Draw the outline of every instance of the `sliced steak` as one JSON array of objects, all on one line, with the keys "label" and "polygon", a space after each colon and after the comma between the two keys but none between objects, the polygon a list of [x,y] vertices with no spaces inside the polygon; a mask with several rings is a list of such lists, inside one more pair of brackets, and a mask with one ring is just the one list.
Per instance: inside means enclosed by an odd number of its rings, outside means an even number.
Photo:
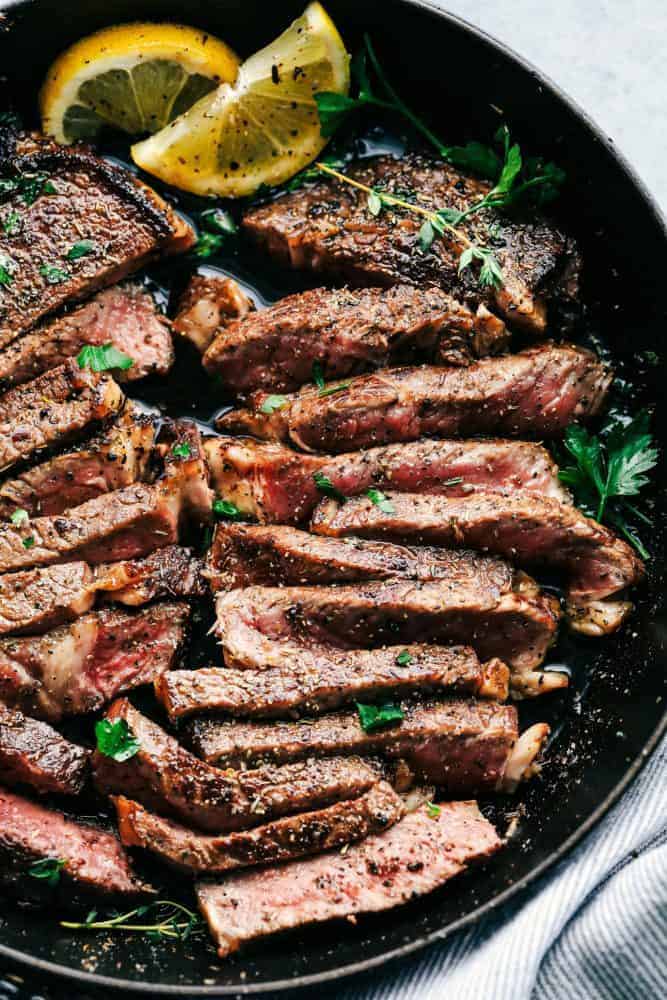
[{"label": "sliced steak", "polygon": [[[6,226],[0,235],[0,251],[9,261],[10,283],[3,288],[0,297],[0,348],[5,346],[45,316],[71,301],[81,300],[103,286],[113,284],[163,252],[186,250],[195,240],[194,232],[155,192],[119,166],[96,156],[84,146],[60,146],[50,141],[29,136],[13,136],[4,131],[0,143],[0,170],[7,180],[19,182],[26,175],[41,175],[49,181],[50,193],[44,191],[28,206],[19,188],[6,202],[7,210],[17,213],[17,222],[8,234]],[[68,256],[73,247],[88,240],[89,251],[74,261]]]},{"label": "sliced steak", "polygon": [[519,736],[517,712],[514,706],[488,701],[446,699],[402,703],[403,719],[395,725],[366,732],[361,725],[357,709],[350,709],[314,718],[272,723],[232,721],[210,717],[196,718],[188,724],[188,738],[196,754],[221,768],[262,767],[270,764],[286,766],[297,761],[343,755],[379,755],[391,761],[404,762],[417,780],[440,787],[448,794],[457,797],[485,794],[503,787],[503,778]]},{"label": "sliced steak", "polygon": [[383,831],[403,817],[405,811],[402,800],[386,782],[379,782],[354,800],[340,802],[314,811],[280,819],[249,830],[217,835],[197,833],[173,821],[150,812],[139,804],[121,796],[114,799],[117,811],[119,832],[123,844],[148,850],[170,865],[188,872],[217,874],[240,868],[286,861],[312,854],[334,849]]},{"label": "sliced steak", "polygon": [[109,421],[121,408],[124,397],[119,387],[109,375],[80,368],[74,360],[47,372],[28,384],[10,390],[0,397],[0,473],[19,463],[35,457],[41,450],[67,443],[97,424]]},{"label": "sliced steak", "polygon": [[325,451],[333,453],[402,441],[412,441],[422,437],[454,437],[488,434],[536,438],[557,436],[573,421],[589,418],[600,409],[613,375],[591,352],[574,346],[546,344],[512,355],[483,359],[465,368],[410,367],[394,369],[354,378],[350,382],[328,385],[323,392],[310,386],[285,399],[284,405],[270,413],[266,393],[254,393],[248,409],[234,410],[218,419],[217,427],[225,433],[251,434],[267,440],[288,442],[307,451]]},{"label": "sliced steak", "polygon": [[189,617],[189,606],[178,603],[163,603],[134,612],[117,609],[103,609],[83,616],[70,625],[60,627],[42,636],[0,640],[0,699],[30,715],[51,721],[58,721],[64,716],[82,714],[98,709],[123,691],[154,681],[159,674],[172,668],[185,639]]},{"label": "sliced steak", "polygon": [[101,346],[111,344],[134,361],[127,370],[115,369],[115,377],[120,381],[131,381],[153,374],[165,375],[172,366],[174,353],[168,321],[159,311],[149,291],[138,284],[132,283],[109,288],[99,293],[91,300],[62,316],[46,321],[33,330],[12,341],[0,354],[0,385],[9,386],[28,381],[77,355],[85,345]]},{"label": "sliced steak", "polygon": [[492,856],[503,845],[493,827],[481,814],[475,802],[453,802],[440,805],[437,816],[426,805],[409,814],[384,834],[370,837],[345,851],[300,861],[258,872],[248,872],[230,876],[219,884],[201,883],[197,888],[199,903],[222,958],[245,944],[277,932],[335,918],[352,918],[365,912],[385,911],[414,900],[438,888],[472,864]]},{"label": "sliced steak", "polygon": [[291,391],[313,380],[313,365],[318,364],[325,379],[333,379],[388,364],[428,359],[447,364],[465,364],[475,357],[497,353],[508,346],[509,336],[503,323],[481,305],[476,313],[436,287],[421,289],[401,285],[388,289],[314,289],[286,297],[268,308],[226,325],[209,346],[203,358],[203,365],[209,373],[219,375],[224,385],[236,395],[258,390]]},{"label": "sliced steak", "polygon": [[157,599],[168,598],[190,599],[203,597],[209,592],[203,573],[203,565],[190,549],[173,545],[160,549],[143,558],[99,565],[95,572],[95,589],[101,599],[130,606],[140,606]]},{"label": "sliced steak", "polygon": [[352,536],[408,540],[420,543],[471,548],[507,557],[522,565],[551,567],[563,573],[567,581],[568,613],[577,628],[594,617],[600,634],[612,631],[620,625],[631,608],[627,601],[604,600],[640,582],[644,574],[644,564],[631,547],[605,527],[586,517],[577,509],[549,498],[519,494],[476,494],[468,498],[450,498],[397,493],[388,495],[391,513],[365,498],[353,498],[341,506],[337,501],[324,501],[313,516],[313,532],[335,537]]},{"label": "sliced steak", "polygon": [[[512,668],[512,674],[532,675],[556,637],[560,615],[558,600],[540,592],[533,579],[517,574],[511,587],[501,588],[489,582],[483,589],[481,576],[455,567],[451,578],[416,580],[391,579],[336,586],[250,587],[217,596],[215,633],[219,636],[228,666],[255,668],[284,660],[280,646],[313,643],[347,649],[366,649],[401,643],[465,643],[472,646],[483,660],[498,656]],[[544,689],[552,675],[544,679],[538,671],[532,681]],[[566,675],[553,675],[561,685]]]},{"label": "sliced steak", "polygon": [[159,813],[175,817],[192,826],[210,832],[227,832],[257,826],[275,818],[327,806],[339,800],[357,798],[378,781],[377,772],[359,759],[309,760],[281,767],[267,767],[257,770],[224,771],[200,760],[184,748],[170,735],[134,708],[126,698],[113,703],[107,714],[109,720],[123,719],[140,744],[139,753],[122,763],[97,752],[94,757],[95,786],[104,794],[124,795]]},{"label": "sliced steak", "polygon": [[[502,700],[507,697],[508,668],[496,659],[482,665],[470,648],[413,645],[375,650],[339,650],[323,647],[305,648],[296,643],[280,645],[281,663],[275,653],[276,643],[266,642],[269,652],[259,669],[211,668],[175,671],[161,675],[156,682],[156,694],[172,720],[197,713],[212,711],[248,718],[292,718],[306,714],[319,714],[355,701],[398,699],[420,691],[457,694],[468,694]],[[410,662],[401,664],[396,657],[408,653]],[[277,663],[269,663],[271,651]]]},{"label": "sliced steak", "polygon": [[164,472],[166,481],[173,484],[180,496],[185,510],[200,520],[207,521],[211,519],[211,511],[214,495],[209,484],[209,470],[199,426],[193,421],[185,419],[165,421],[161,430],[158,450],[164,459]]},{"label": "sliced steak", "polygon": [[0,701],[0,784],[5,785],[29,785],[39,792],[73,795],[79,794],[88,778],[89,760],[89,751],[68,741],[48,724],[25,716],[19,712],[8,708]]},{"label": "sliced steak", "polygon": [[144,555],[153,550],[177,542],[181,503],[179,492],[161,485],[135,484],[91,500],[62,514],[52,517],[38,517],[18,525],[7,523],[0,525],[0,571],[9,571],[29,567],[82,559],[92,564],[108,561],[129,559]]},{"label": "sliced steak", "polygon": [[[407,281],[419,287],[433,283],[473,304],[484,300],[512,324],[534,335],[543,335],[547,324],[547,302],[552,299],[570,300],[578,294],[579,255],[574,241],[542,217],[519,222],[487,210],[460,225],[470,239],[479,241],[479,226],[494,225],[494,250],[505,277],[501,288],[481,289],[475,267],[459,273],[459,258],[466,245],[446,235],[435,239],[427,253],[421,248],[419,233],[424,220],[418,215],[389,207],[375,217],[369,213],[366,194],[350,185],[326,178],[311,187],[290,193],[246,213],[242,226],[267,251],[292,267],[324,273],[358,285],[393,285]],[[446,163],[416,154],[400,158],[381,156],[358,161],[345,167],[346,175],[368,187],[376,187],[405,199],[405,192],[419,192],[419,204],[425,208],[463,211],[489,193],[493,183],[468,177]]]},{"label": "sliced steak", "polygon": [[155,430],[153,420],[126,404],[121,417],[105,431],[74,450],[57,455],[0,484],[0,517],[7,520],[17,508],[24,509],[31,517],[56,515],[104,494],[131,484],[144,478],[153,442]]},{"label": "sliced steak", "polygon": [[[92,894],[114,898],[140,896],[155,891],[135,875],[123,847],[114,835],[96,827],[73,821],[61,813],[0,788],[0,880],[23,898],[51,899],[56,896],[63,902]],[[34,864],[46,860],[62,862],[59,880],[53,886],[47,879],[31,877],[30,869]]]},{"label": "sliced steak", "polygon": [[250,439],[208,438],[204,445],[214,486],[219,495],[234,502],[243,514],[266,523],[299,524],[308,518],[323,495],[315,478],[323,477],[343,496],[359,495],[371,488],[460,496],[478,490],[524,490],[568,501],[569,496],[558,480],[558,469],[548,451],[536,443],[495,439],[473,440],[422,440],[385,446],[331,457],[300,454],[283,445],[256,441]]},{"label": "sliced steak", "polygon": [[196,274],[191,279],[179,302],[176,316],[173,322],[174,331],[189,340],[201,354],[206,350],[220,329],[238,318],[242,318],[255,309],[254,303],[243,291],[235,280],[220,274]]},{"label": "sliced steak", "polygon": [[92,571],[85,562],[73,562],[54,566],[42,567],[0,576],[0,635],[37,634],[78,617],[90,609],[95,599]]}]

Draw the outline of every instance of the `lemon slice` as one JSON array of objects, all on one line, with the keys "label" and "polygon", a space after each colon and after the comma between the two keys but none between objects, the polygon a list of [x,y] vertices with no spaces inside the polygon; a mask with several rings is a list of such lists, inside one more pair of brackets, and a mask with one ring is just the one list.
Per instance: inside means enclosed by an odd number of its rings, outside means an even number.
[{"label": "lemon slice", "polygon": [[133,135],[158,131],[222,83],[235,80],[239,59],[226,44],[206,33],[193,28],[174,24],[132,23],[104,29],[77,42],[62,54],[50,68],[40,94],[40,103],[44,132],[62,143],[94,138],[104,124],[121,129]]},{"label": "lemon slice", "polygon": [[278,39],[243,62],[234,85],[222,85],[161,131],[131,148],[135,164],[168,183],[197,194],[238,197],[253,193],[261,184],[273,185],[283,182],[315,158],[327,141],[321,134],[314,94],[323,90],[347,94],[349,87],[349,57],[335,25],[319,3],[311,3],[302,15]]}]

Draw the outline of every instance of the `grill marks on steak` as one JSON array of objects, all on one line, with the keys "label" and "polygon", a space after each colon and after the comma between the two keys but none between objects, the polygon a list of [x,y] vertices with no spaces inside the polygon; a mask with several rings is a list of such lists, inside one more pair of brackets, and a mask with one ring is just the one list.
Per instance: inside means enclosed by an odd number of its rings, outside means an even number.
[{"label": "grill marks on steak", "polygon": [[464,364],[474,357],[497,353],[506,347],[509,337],[503,323],[481,305],[477,314],[438,288],[418,289],[401,285],[388,289],[314,289],[286,297],[265,309],[228,324],[215,338],[204,354],[203,363],[207,371],[219,375],[225,385],[238,396],[256,390],[292,390],[313,380],[313,364],[318,363],[325,378],[332,379],[383,365],[387,363],[429,358],[447,364]]},{"label": "grill marks on steak", "polygon": [[[10,259],[11,284],[0,291],[0,347],[4,347],[46,315],[72,301],[81,300],[103,286],[114,284],[161,253],[187,250],[195,241],[194,231],[151,189],[136,179],[130,172],[96,156],[84,146],[59,146],[48,140],[25,136],[14,136],[3,133],[1,172],[11,177],[20,174],[44,174],[49,180],[56,193],[40,195],[32,205],[26,205],[19,196],[10,197],[7,208],[18,213],[18,226],[10,233],[0,233],[0,252]],[[84,238],[92,241],[92,251],[73,262],[66,257],[72,247]],[[67,276],[56,282],[50,281],[45,269],[57,267]]]},{"label": "grill marks on steak", "polygon": [[[288,442],[306,451],[336,452],[428,437],[456,437],[490,433],[512,437],[542,438],[557,435],[572,422],[593,416],[601,408],[613,374],[591,352],[575,346],[548,344],[527,349],[517,354],[482,359],[465,368],[410,367],[386,370],[357,378],[324,396],[316,387],[307,387],[288,397],[284,406],[269,415],[261,410],[267,398],[262,392],[252,395],[249,409],[234,410],[218,419],[217,427],[225,433],[251,434],[267,440]],[[337,388],[334,382],[326,391]]]},{"label": "grill marks on steak", "polygon": [[0,784],[5,785],[29,785],[39,792],[73,795],[79,794],[88,778],[89,751],[68,741],[49,725],[25,716],[21,713],[10,709],[0,702]]},{"label": "grill marks on steak", "polygon": [[151,374],[165,375],[172,366],[174,355],[169,323],[159,311],[151,294],[139,284],[129,283],[103,290],[89,301],[60,317],[41,323],[39,327],[12,341],[0,354],[0,385],[9,386],[25,382],[79,354],[85,345],[103,346],[110,343],[134,361],[127,370],[116,369],[115,376],[119,381],[133,381]]},{"label": "grill marks on steak", "polygon": [[[111,898],[140,896],[155,891],[135,875],[123,847],[115,836],[94,826],[85,825],[69,819],[60,812],[46,808],[0,787],[0,879],[8,888],[16,890],[22,898],[33,897],[51,899],[56,895],[64,901],[96,894]],[[29,877],[30,865],[47,859],[64,861],[57,888],[50,886],[46,880]]]},{"label": "grill marks on steak", "polygon": [[172,668],[185,638],[189,619],[189,607],[181,603],[162,603],[134,612],[108,608],[86,614],[69,625],[62,626],[42,636],[0,639],[0,699],[30,715],[53,722],[67,716],[87,713],[98,709],[122,692],[154,681],[159,674]]},{"label": "grill marks on steak", "polygon": [[51,371],[47,372],[28,384],[11,389],[0,397],[0,473],[21,462],[33,458],[43,449],[66,443],[82,435],[85,430],[101,422],[108,422],[121,408],[124,398],[121,390],[109,375],[79,368],[75,361],[70,361]]},{"label": "grill marks on steak", "polygon": [[[419,247],[419,232],[423,219],[411,213],[387,211],[373,218],[368,212],[366,194],[349,185],[327,178],[309,187],[284,195],[266,205],[251,209],[244,216],[243,229],[264,249],[292,267],[328,274],[354,284],[390,286],[407,281],[419,287],[434,284],[475,305],[483,299],[512,325],[535,335],[543,335],[547,324],[547,304],[550,299],[577,297],[580,260],[575,242],[543,218],[518,222],[491,212],[481,213],[462,225],[474,242],[478,225],[494,222],[494,250],[504,273],[504,283],[499,289],[480,289],[476,270],[457,271],[463,244],[446,236],[435,240],[427,253]],[[493,184],[466,176],[448,164],[418,155],[409,155],[398,159],[387,155],[361,160],[346,166],[347,175],[366,185],[405,197],[405,191],[418,191],[421,206],[436,209],[446,206],[461,212],[482,198]]]},{"label": "grill marks on steak", "polygon": [[333,500],[323,502],[314,515],[312,531],[333,537],[354,536],[381,539],[399,539],[454,548],[473,548],[507,557],[522,565],[551,567],[563,573],[567,579],[568,612],[577,628],[589,621],[589,630],[595,624],[601,634],[612,631],[621,624],[632,606],[621,600],[606,600],[640,581],[644,574],[643,563],[631,547],[608,529],[582,514],[579,510],[550,499],[522,494],[476,494],[467,498],[426,497],[414,494],[396,493],[388,496],[393,512],[383,511],[366,498],[353,498],[342,505]]},{"label": "grill marks on steak", "polygon": [[17,634],[37,634],[78,617],[90,609],[94,602],[93,572],[85,562],[73,562],[60,565],[38,568],[0,576],[0,635]]},{"label": "grill marks on steak", "polygon": [[174,331],[188,339],[201,354],[206,350],[220,329],[237,319],[244,317],[255,309],[254,302],[248,297],[235,280],[219,274],[197,274],[192,277],[179,302],[176,316],[173,322]]},{"label": "grill marks on steak", "polygon": [[147,849],[172,866],[189,872],[214,874],[251,866],[281,862],[337,848],[385,830],[403,816],[405,811],[402,801],[387,782],[379,782],[354,800],[341,802],[314,811],[276,820],[251,830],[237,831],[223,835],[208,835],[197,833],[171,820],[151,813],[139,804],[122,796],[115,797],[120,837],[125,845]]},{"label": "grill marks on steak", "polygon": [[522,489],[570,502],[568,495],[559,482],[557,467],[547,450],[535,443],[494,439],[455,441],[422,440],[385,446],[330,457],[300,454],[282,445],[255,441],[251,439],[209,438],[204,445],[214,486],[220,495],[234,502],[242,513],[266,523],[300,524],[306,520],[322,497],[314,477],[316,472],[326,477],[344,497],[365,493],[370,487],[424,493],[443,493],[449,496],[465,495],[478,489],[491,490]]},{"label": "grill marks on steak", "polygon": [[159,813],[178,818],[183,822],[208,832],[226,832],[257,826],[275,818],[327,806],[339,800],[356,798],[378,782],[377,772],[358,759],[309,760],[282,767],[268,767],[257,770],[224,771],[200,760],[185,749],[171,736],[135,709],[126,698],[114,703],[106,714],[111,721],[123,719],[140,744],[140,751],[128,761],[121,763],[99,753],[94,756],[95,785],[102,793],[124,795]]},{"label": "grill marks on steak", "polygon": [[87,501],[145,478],[156,429],[152,419],[142,414],[133,406],[126,404],[118,421],[105,431],[74,450],[60,454],[26,470],[16,477],[0,484],[0,517],[8,519],[17,508],[25,509],[31,517],[40,515],[49,516],[60,514]]},{"label": "grill marks on steak", "polygon": [[384,911],[409,902],[439,887],[472,864],[492,856],[503,845],[493,827],[482,815],[474,802],[442,803],[437,817],[431,817],[425,805],[407,815],[384,834],[372,836],[346,851],[294,862],[264,871],[239,873],[228,877],[218,884],[202,883],[197,888],[199,904],[222,958],[238,949],[241,945],[274,933],[335,918],[352,917],[363,913]]},{"label": "grill marks on steak", "polygon": [[[304,648],[300,643],[277,643],[267,640],[264,651],[256,640],[252,652],[260,666],[253,669],[210,668],[176,671],[162,675],[155,681],[156,695],[173,721],[192,714],[212,711],[245,718],[282,718],[321,713],[355,701],[380,700],[387,697],[400,698],[420,691],[467,694],[504,700],[507,696],[508,668],[496,659],[482,665],[471,648],[412,645],[375,650],[343,650],[327,647]],[[395,661],[403,651],[410,655],[409,665],[400,665]]]}]

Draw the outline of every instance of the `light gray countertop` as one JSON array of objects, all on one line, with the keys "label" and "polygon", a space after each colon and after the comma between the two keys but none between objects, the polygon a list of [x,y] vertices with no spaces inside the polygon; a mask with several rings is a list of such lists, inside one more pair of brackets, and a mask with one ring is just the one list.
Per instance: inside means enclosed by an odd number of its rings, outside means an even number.
[{"label": "light gray countertop", "polygon": [[667,96],[667,0],[559,0],[555,4],[540,0],[435,0],[438,6],[467,20],[505,43],[532,62],[571,96],[616,143],[667,212],[667,129],[664,125]]}]

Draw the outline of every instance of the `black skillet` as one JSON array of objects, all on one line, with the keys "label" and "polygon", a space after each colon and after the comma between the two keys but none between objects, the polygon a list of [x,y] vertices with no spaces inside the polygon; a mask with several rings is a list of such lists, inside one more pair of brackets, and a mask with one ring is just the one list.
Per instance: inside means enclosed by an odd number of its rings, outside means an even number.
[{"label": "black skillet", "polygon": [[[403,956],[474,921],[512,896],[523,892],[597,823],[636,775],[665,728],[663,708],[667,608],[663,595],[664,552],[664,470],[655,477],[654,524],[645,537],[652,553],[648,582],[638,595],[636,614],[620,635],[603,642],[562,640],[550,662],[567,664],[573,673],[570,694],[524,708],[524,719],[545,718],[553,724],[554,737],[542,776],[519,796],[526,810],[516,838],[489,864],[427,898],[384,916],[362,919],[355,925],[329,925],[275,940],[221,963],[205,942],[170,945],[137,938],[107,939],[63,933],[54,912],[31,913],[0,900],[0,974],[3,958],[68,978],[88,992],[96,985],[163,994],[201,995],[251,993],[320,983]],[[431,117],[442,134],[452,140],[489,137],[498,125],[498,107],[525,149],[554,159],[566,169],[570,182],[558,212],[583,242],[586,264],[585,315],[575,332],[579,340],[607,345],[622,377],[616,402],[633,407],[659,404],[664,396],[664,363],[650,365],[643,352],[664,352],[667,234],[659,211],[631,169],[583,113],[531,66],[472,27],[417,0],[329,0],[327,6],[352,50],[365,29],[371,32],[390,74],[407,98]],[[35,94],[51,58],[76,39],[105,25],[137,19],[171,19],[205,28],[227,40],[243,56],[274,38],[304,6],[304,1],[221,0],[36,0],[16,4],[0,2],[7,18],[0,32],[0,72],[7,77],[8,97],[35,123]],[[175,412],[194,412],[205,420],[220,403],[189,358],[182,358],[169,387],[147,387],[145,396]],[[268,299],[299,285],[300,278],[279,273],[269,263],[240,251],[221,263],[247,279]],[[503,829],[511,807],[484,806]],[[656,413],[657,437],[665,435],[664,413]]]}]

